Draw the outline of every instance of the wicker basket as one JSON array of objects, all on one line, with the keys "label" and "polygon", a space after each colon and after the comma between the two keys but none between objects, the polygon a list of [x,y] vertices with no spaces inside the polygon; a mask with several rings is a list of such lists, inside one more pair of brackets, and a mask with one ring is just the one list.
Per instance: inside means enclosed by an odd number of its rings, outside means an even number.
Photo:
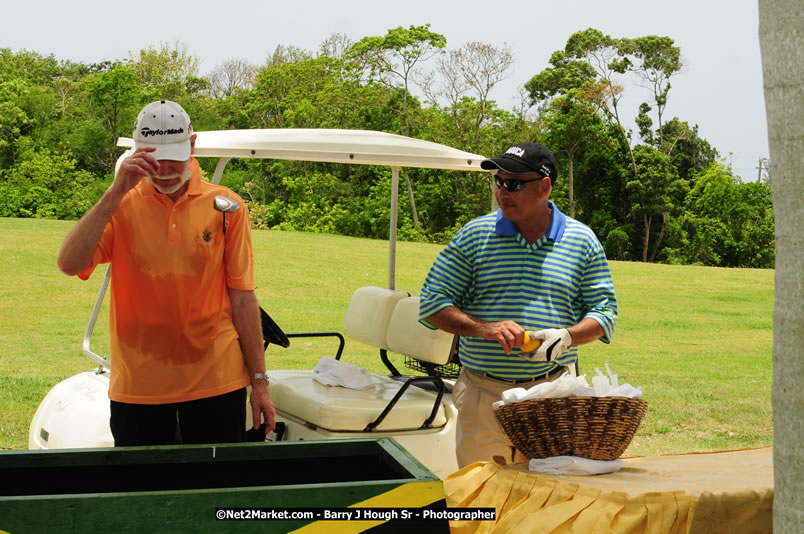
[{"label": "wicker basket", "polygon": [[498,422],[515,447],[529,458],[545,458],[555,456],[577,456],[597,460],[615,460],[625,451],[637,430],[647,410],[647,404],[644,400],[621,397],[569,397],[563,398],[532,399],[505,404],[493,412]]}]

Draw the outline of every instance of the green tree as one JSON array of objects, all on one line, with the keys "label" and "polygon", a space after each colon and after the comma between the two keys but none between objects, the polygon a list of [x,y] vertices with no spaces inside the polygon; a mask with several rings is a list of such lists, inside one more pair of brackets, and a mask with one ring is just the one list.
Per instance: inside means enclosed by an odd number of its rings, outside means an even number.
[{"label": "green tree", "polygon": [[14,167],[2,172],[0,183],[0,217],[24,217],[74,219],[79,217],[95,203],[106,186],[100,186],[90,173],[75,167],[75,160],[61,154],[55,154],[48,150],[35,151],[29,143],[22,151],[18,162]]},{"label": "green tree", "polygon": [[[622,81],[624,75],[634,71],[653,93],[659,119],[659,129],[662,130],[662,118],[670,87],[669,78],[681,68],[680,51],[669,37],[647,36],[633,39],[612,37],[592,28],[571,34],[564,49],[552,54],[549,67],[529,80],[526,87],[534,101],[541,101],[584,87],[589,99],[597,103],[604,117],[619,130],[630,157],[634,176],[639,175],[629,136],[621,118],[620,103],[624,93]],[[643,117],[651,109],[646,103],[642,109]]]},{"label": "green tree", "polygon": [[[630,47],[629,51],[636,59],[634,70],[653,95],[658,117],[658,147],[663,153],[670,154],[665,145],[663,123],[663,116],[667,103],[668,94],[671,87],[670,77],[681,69],[680,48],[675,46],[672,38],[651,35],[630,40]],[[644,113],[650,110],[650,106],[643,104],[644,107],[640,107],[640,112]]]},{"label": "green tree", "polygon": [[360,64],[371,79],[376,79],[392,88],[396,86],[394,79],[402,81],[403,95],[402,113],[404,121],[404,135],[410,135],[410,129],[407,104],[410,93],[411,74],[417,66],[443,51],[446,45],[446,39],[443,35],[430,31],[430,24],[419,26],[412,25],[408,28],[399,27],[389,30],[384,37],[377,36],[365,37],[349,48],[348,57]]},{"label": "green tree", "polygon": [[617,127],[630,156],[635,177],[639,175],[630,139],[621,119],[620,102],[624,93],[619,77],[629,72],[633,64],[630,54],[633,49],[633,41],[628,39],[618,39],[604,34],[598,30],[590,28],[586,30],[574,33],[568,40],[563,53],[552,57],[559,59],[556,67],[560,68],[578,61],[585,61],[597,77],[596,84],[592,85],[585,80],[587,94],[591,100],[595,101],[608,121]]},{"label": "green tree", "polygon": [[549,62],[551,66],[538,73],[525,83],[525,88],[528,92],[533,102],[543,102],[548,101],[558,95],[566,94],[571,91],[579,89],[591,80],[595,80],[597,74],[595,70],[588,62],[568,57],[565,51],[557,51],[552,54]]},{"label": "green tree", "polygon": [[674,118],[662,125],[662,136],[665,148],[663,152],[669,155],[681,178],[693,182],[695,175],[708,168],[718,160],[720,154],[708,141],[700,137],[698,131],[698,125],[690,127],[688,123]]},{"label": "green tree", "polygon": [[256,128],[278,128],[287,127],[306,128],[317,127],[340,128],[377,128],[372,123],[379,109],[387,106],[390,99],[389,91],[377,86],[362,86],[347,73],[343,60],[325,56],[298,61],[274,63],[262,69],[258,74],[253,89],[236,94],[232,99],[233,126]]},{"label": "green tree", "polygon": [[578,150],[591,143],[598,142],[605,142],[605,128],[597,112],[597,107],[589,102],[582,89],[574,89],[552,101],[546,112],[541,115],[541,119],[547,128],[546,139],[547,144],[556,152],[561,151],[565,153],[567,158],[567,177],[569,212],[571,217],[576,217],[576,202],[574,190],[574,164]]},{"label": "green tree", "polygon": [[608,259],[621,261],[630,260],[630,237],[622,228],[618,227],[608,232],[603,244]]},{"label": "green tree", "polygon": [[[410,124],[408,109],[411,75],[417,65],[442,52],[446,45],[446,36],[431,31],[429,23],[422,26],[412,25],[408,28],[399,27],[389,30],[384,37],[377,36],[365,37],[356,43],[349,49],[348,56],[358,64],[369,75],[369,79],[375,79],[391,87],[395,87],[394,79],[398,78],[402,83],[403,92],[402,115],[404,124],[403,135],[410,136]],[[402,169],[408,193],[414,222],[418,227],[419,221],[412,185],[406,169]]]},{"label": "green tree", "polygon": [[[584,144],[583,148],[577,151],[573,166],[573,177],[576,202],[576,218],[590,226],[604,242],[609,233],[618,229],[628,235],[632,242],[631,246],[627,248],[627,256],[633,260],[639,260],[641,256],[642,221],[638,221],[633,209],[631,196],[626,189],[626,184],[634,179],[630,159],[626,150],[622,147],[620,135],[615,126],[604,122],[602,126],[603,133],[593,142]],[[565,187],[567,180],[562,166],[557,185],[560,193]],[[569,202],[565,205],[559,203],[559,208],[569,210]],[[562,163],[562,156],[559,152],[559,162]]]},{"label": "green tree", "polygon": [[733,267],[742,266],[747,267],[770,268],[774,267],[774,226],[770,187],[765,183],[744,183],[734,176],[731,168],[720,162],[716,162],[695,177],[695,183],[686,198],[683,224],[689,244],[684,262]]},{"label": "green tree", "polygon": [[21,107],[23,97],[28,92],[30,87],[23,80],[18,79],[11,81],[0,82],[0,168],[13,166],[16,159],[17,143],[19,138],[29,132],[32,121]]},{"label": "green tree", "polygon": [[[626,183],[626,190],[631,197],[633,213],[642,219],[642,262],[653,261],[660,248],[667,228],[669,217],[673,212],[680,211],[680,204],[688,188],[686,181],[680,179],[668,156],[653,148],[645,145],[639,145],[633,150],[638,169],[638,177]],[[655,244],[651,247],[653,222],[659,218],[661,226]]]},{"label": "green tree", "polygon": [[0,82],[21,79],[32,85],[46,85],[64,69],[53,55],[45,56],[33,51],[21,50],[15,53],[7,48],[0,48]]},{"label": "green tree", "polygon": [[72,64],[65,62],[60,63],[54,56],[43,56],[36,52],[24,50],[14,53],[10,49],[0,48],[0,168],[13,166],[18,156],[19,150],[18,145],[23,137],[38,138],[42,130],[59,117],[56,93],[53,87],[53,80],[62,77],[64,73],[72,68]]},{"label": "green tree", "polygon": [[[492,88],[508,74],[512,60],[509,49],[473,42],[442,55],[428,76],[417,75],[426,59],[445,51],[445,40],[426,26],[411,26],[354,42],[338,33],[325,40],[316,55],[294,46],[278,46],[251,82],[245,78],[245,65],[232,63],[226,80],[197,76],[197,62],[180,43],[142,50],[127,61],[106,61],[86,66],[27,51],[0,50],[0,180],[8,200],[5,211],[28,216],[71,216],[65,184],[51,180],[43,169],[48,164],[69,174],[83,170],[95,176],[92,188],[108,179],[119,152],[116,138],[129,134],[137,111],[148,101],[168,97],[179,101],[192,116],[196,130],[238,128],[354,128],[404,133],[482,154],[498,154],[517,141],[543,142],[555,150],[562,170],[552,197],[559,207],[594,228],[615,258],[643,258],[654,259],[724,265],[772,265],[772,220],[765,181],[748,187],[709,176],[718,152],[685,121],[664,119],[670,79],[681,63],[672,39],[653,36],[619,40],[592,29],[574,33],[563,50],[553,53],[549,67],[531,78],[518,106],[505,110],[488,97]],[[232,161],[224,179],[254,205],[262,225],[381,237],[388,215],[386,198],[391,179],[383,169],[303,162]],[[492,188],[487,174],[404,169],[411,212],[400,215],[400,231],[404,238],[442,240],[470,218],[488,211]],[[619,118],[625,81],[637,78],[652,94],[641,106],[637,123],[646,147],[635,147]],[[694,189],[687,203],[682,201],[684,180]],[[653,151],[669,156],[675,175]],[[424,105],[412,88],[418,85],[429,100]],[[414,202],[411,183],[418,184]]]},{"label": "green tree", "polygon": [[143,100],[143,95],[134,72],[127,66],[119,65],[109,70],[94,76],[87,89],[95,115],[101,119],[106,128],[106,173],[112,173],[117,157],[117,150],[116,143],[122,132],[129,136],[130,132],[121,127],[132,127]]},{"label": "green tree", "polygon": [[183,101],[191,92],[193,81],[198,78],[198,71],[199,59],[188,52],[187,45],[179,41],[172,45],[163,42],[158,49],[151,46],[140,50],[138,54],[130,54],[129,67],[134,74],[139,85],[149,93],[156,95],[156,98],[171,100],[179,102]]}]

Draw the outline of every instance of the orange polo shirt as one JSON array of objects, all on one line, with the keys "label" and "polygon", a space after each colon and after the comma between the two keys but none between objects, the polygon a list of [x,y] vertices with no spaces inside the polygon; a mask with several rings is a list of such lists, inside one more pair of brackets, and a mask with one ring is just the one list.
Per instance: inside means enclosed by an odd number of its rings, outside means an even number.
[{"label": "orange polo shirt", "polygon": [[[193,172],[187,193],[175,203],[143,180],[125,196],[105,228],[90,265],[79,277],[86,280],[98,264],[112,262],[110,310],[111,378],[109,397],[114,401],[142,404],[159,404],[188,401],[227,393],[249,385],[249,379],[233,320],[227,287],[242,290],[254,290],[253,253],[248,210],[242,199],[227,188],[202,182],[197,161],[193,157],[190,164]],[[242,208],[226,215],[227,232],[224,239],[222,213],[214,209],[215,195],[224,195],[237,201]]]}]

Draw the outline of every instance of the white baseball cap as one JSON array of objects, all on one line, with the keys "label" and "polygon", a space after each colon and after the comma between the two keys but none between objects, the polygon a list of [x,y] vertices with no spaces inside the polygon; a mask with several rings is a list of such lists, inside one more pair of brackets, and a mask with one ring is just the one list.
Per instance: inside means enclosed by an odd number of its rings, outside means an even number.
[{"label": "white baseball cap", "polygon": [[133,135],[136,147],[155,147],[157,151],[150,153],[158,160],[188,161],[191,154],[190,138],[192,137],[192,128],[189,116],[181,106],[174,102],[162,100],[150,103],[141,111],[135,123]]}]

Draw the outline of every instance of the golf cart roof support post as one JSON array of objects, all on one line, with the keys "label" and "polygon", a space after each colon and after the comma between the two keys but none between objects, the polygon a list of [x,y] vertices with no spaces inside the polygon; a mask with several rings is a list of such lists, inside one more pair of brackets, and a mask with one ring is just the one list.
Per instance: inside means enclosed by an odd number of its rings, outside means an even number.
[{"label": "golf cart roof support post", "polygon": [[496,197],[497,188],[494,179],[494,173],[489,171],[488,175],[490,184],[490,195],[491,199],[490,203],[491,207],[491,212],[496,212],[499,207]]},{"label": "golf cart roof support post", "polygon": [[226,166],[231,159],[230,157],[221,157],[218,161],[215,171],[213,176],[212,183],[219,186],[222,176],[223,172]]},{"label": "golf cart roof support post", "polygon": [[97,296],[83,340],[83,353],[88,357],[106,369],[110,369],[110,362],[92,351],[90,348],[91,337],[94,330],[111,277],[111,263],[107,268]]},{"label": "golf cart roof support post", "polygon": [[398,220],[398,200],[399,178],[399,167],[393,166],[392,171],[391,197],[390,214],[389,251],[389,274],[388,289],[395,290],[395,269],[396,247]]}]

